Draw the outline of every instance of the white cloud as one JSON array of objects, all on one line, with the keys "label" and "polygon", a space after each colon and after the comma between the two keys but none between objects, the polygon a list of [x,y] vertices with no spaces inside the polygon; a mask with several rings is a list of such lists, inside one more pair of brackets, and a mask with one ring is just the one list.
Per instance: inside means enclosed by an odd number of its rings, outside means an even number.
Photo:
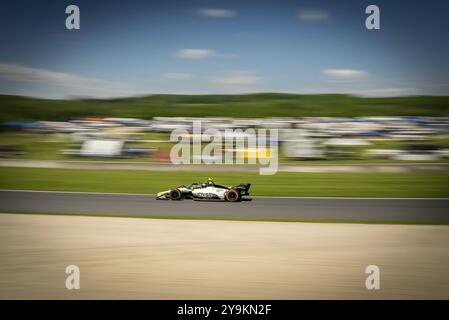
[{"label": "white cloud", "polygon": [[174,55],[177,57],[183,59],[198,59],[210,57],[211,57],[217,54],[214,50],[206,49],[181,49]]},{"label": "white cloud", "polygon": [[304,21],[323,21],[328,19],[329,15],[326,11],[318,9],[313,9],[315,10],[300,10],[298,13],[298,18]]},{"label": "white cloud", "polygon": [[175,53],[175,57],[182,59],[199,59],[213,57],[217,57],[232,58],[239,57],[235,54],[223,53],[219,53],[211,49],[181,49]]},{"label": "white cloud", "polygon": [[0,78],[5,80],[26,83],[33,83],[55,87],[64,87],[69,95],[79,95],[99,97],[103,97],[122,96],[140,93],[132,87],[126,84],[100,79],[81,76],[74,74],[54,71],[46,69],[30,67],[16,64],[0,63]]},{"label": "white cloud", "polygon": [[362,70],[348,69],[325,69],[324,71],[323,69],[323,74],[329,77],[334,81],[339,82],[349,82],[366,78],[368,76],[368,72]]},{"label": "white cloud", "polygon": [[162,74],[162,77],[166,79],[175,80],[189,80],[193,78],[193,75],[192,75],[188,73],[166,73]]},{"label": "white cloud", "polygon": [[217,9],[209,8],[199,9],[198,13],[203,16],[217,18],[230,18],[235,16],[236,14],[234,11],[226,9]]},{"label": "white cloud", "polygon": [[246,86],[253,85],[257,84],[261,82],[262,78],[255,74],[243,71],[232,71],[231,73],[224,75],[210,78],[210,80],[218,84],[229,86]]}]

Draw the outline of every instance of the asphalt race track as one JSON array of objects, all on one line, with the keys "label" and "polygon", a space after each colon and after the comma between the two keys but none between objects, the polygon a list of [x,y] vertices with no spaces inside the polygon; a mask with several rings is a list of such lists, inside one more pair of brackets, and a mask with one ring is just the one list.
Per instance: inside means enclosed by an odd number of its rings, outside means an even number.
[{"label": "asphalt race track", "polygon": [[13,191],[1,190],[0,195],[0,212],[68,213],[106,215],[114,215],[170,216],[193,217],[232,218],[294,219],[307,219],[358,220],[373,221],[377,220],[398,221],[444,221],[449,222],[449,199],[408,199],[328,198],[294,198],[254,197],[252,201],[245,201],[237,203],[183,200],[184,201],[155,200],[153,195],[114,194],[98,193]]}]

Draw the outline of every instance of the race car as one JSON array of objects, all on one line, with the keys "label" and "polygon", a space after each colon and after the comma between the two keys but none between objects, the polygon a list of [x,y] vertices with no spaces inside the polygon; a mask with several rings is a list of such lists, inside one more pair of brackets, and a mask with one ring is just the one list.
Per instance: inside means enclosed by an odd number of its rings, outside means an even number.
[{"label": "race car", "polygon": [[157,193],[156,199],[161,200],[180,200],[184,199],[203,200],[219,200],[233,202],[238,202],[242,200],[244,196],[248,196],[249,194],[250,183],[242,183],[231,187],[227,187],[216,184],[209,178],[207,182],[198,182],[187,185],[182,185],[176,188]]}]

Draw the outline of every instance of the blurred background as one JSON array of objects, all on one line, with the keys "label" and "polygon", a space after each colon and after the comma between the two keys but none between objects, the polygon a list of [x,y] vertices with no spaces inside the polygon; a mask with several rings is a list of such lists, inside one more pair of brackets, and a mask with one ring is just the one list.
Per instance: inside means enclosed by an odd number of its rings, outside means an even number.
[{"label": "blurred background", "polygon": [[[349,173],[399,173],[387,179],[399,182],[388,191],[377,190],[370,195],[393,192],[404,195],[410,194],[411,184],[421,186],[420,192],[441,196],[447,193],[442,189],[448,172],[449,146],[449,46],[446,39],[449,26],[443,13],[449,8],[446,1],[434,1],[431,6],[424,6],[422,1],[415,1],[405,10],[399,2],[377,1],[381,13],[379,30],[368,30],[365,25],[367,1],[330,2],[326,1],[194,1],[136,1],[129,5],[116,1],[101,2],[79,1],[80,29],[66,30],[66,8],[70,1],[10,2],[2,6],[0,35],[3,40],[0,55],[0,161],[3,188],[24,187],[33,180],[32,188],[91,190],[88,184],[76,187],[66,181],[48,180],[52,176],[68,176],[49,169],[98,169],[147,170],[146,175],[170,177],[165,171],[196,170],[186,179],[229,170],[239,172],[254,180],[254,167],[171,166],[169,156],[173,143],[168,140],[173,129],[184,129],[191,133],[193,120],[201,120],[203,129],[278,129],[279,158],[281,174],[263,183],[271,188],[264,191],[254,184],[255,194],[275,193],[281,181],[302,179],[294,173],[322,173],[331,178],[331,173],[343,171],[332,190],[320,188],[313,195],[356,195],[361,186],[355,183],[350,191],[340,183],[357,178]],[[220,150],[248,162],[269,156],[246,147]],[[154,192],[161,179],[150,179],[146,189],[119,188],[115,190]],[[291,186],[288,193],[301,196],[305,191]],[[415,183],[405,182],[404,171]],[[101,190],[111,188],[112,183],[105,183]],[[424,171],[428,176],[410,174]],[[244,135],[236,134],[233,138],[242,139]]]},{"label": "blurred background", "polygon": [[[19,118],[2,121],[0,156],[4,159],[67,160],[83,160],[90,161],[98,159],[112,161],[169,163],[170,148],[175,144],[170,141],[170,133],[176,129],[183,129],[191,133],[193,122],[200,120],[203,130],[213,128],[225,131],[227,129],[279,129],[279,137],[280,163],[337,163],[341,164],[372,163],[443,162],[447,162],[449,155],[449,117],[439,116],[375,116],[295,117],[295,108],[291,107],[291,117],[266,117],[256,118],[226,117],[224,112],[222,117],[163,117],[159,116],[140,118],[112,117],[74,117],[68,112],[66,121],[32,121]],[[254,95],[224,96],[219,105],[207,104],[208,96],[195,97],[197,105],[203,99],[207,105],[200,108],[206,113],[208,108],[223,110],[236,109],[234,105],[249,100],[260,99],[264,104],[295,103],[301,105],[308,98],[298,95],[270,95]],[[148,100],[150,104],[156,98],[152,96],[147,98],[124,99],[125,101],[101,101],[102,104],[110,104],[110,114],[116,115],[114,104],[119,103],[132,109],[137,100],[139,104],[143,104]],[[227,152],[233,152],[240,158],[260,157],[255,150],[222,149],[223,155]],[[187,96],[176,96],[178,100],[165,108],[182,110],[187,107],[187,101],[194,98]],[[364,99],[345,96],[334,96],[335,101],[343,99],[356,103],[363,103]],[[27,98],[22,102],[31,105],[44,103],[40,100]],[[53,110],[58,107],[44,106],[39,108],[44,113]],[[234,140],[245,139],[245,134],[237,135],[233,134]],[[12,104],[21,98],[9,97]],[[203,136],[204,144],[208,142],[208,136]],[[311,97],[319,101],[320,95]],[[166,96],[167,101],[174,96]],[[77,101],[81,106],[84,101]],[[49,105],[56,103],[50,100]],[[225,102],[231,99],[235,101]]]},{"label": "blurred background", "polygon": [[[129,1],[15,0],[0,3],[0,289],[0,299],[90,298],[211,299],[311,299],[448,298],[449,278],[449,84],[449,1],[327,0],[137,0]],[[261,175],[255,160],[267,160],[273,150],[263,152],[244,146],[220,149],[221,154],[245,161],[238,165],[173,165],[170,161],[170,132],[180,128],[191,138],[193,121],[201,121],[202,129],[278,129],[278,137],[260,136],[261,141],[279,144],[279,168],[275,175]],[[227,186],[250,182],[252,201],[157,201],[155,193],[206,180]],[[82,290],[67,290],[64,285],[65,268],[74,263],[82,269]],[[381,268],[382,290],[365,290],[366,266],[375,264]],[[380,30],[366,29],[366,6],[374,4],[380,8]],[[66,7],[75,3],[80,9],[80,29],[66,29]],[[233,133],[236,142],[246,135]]]}]

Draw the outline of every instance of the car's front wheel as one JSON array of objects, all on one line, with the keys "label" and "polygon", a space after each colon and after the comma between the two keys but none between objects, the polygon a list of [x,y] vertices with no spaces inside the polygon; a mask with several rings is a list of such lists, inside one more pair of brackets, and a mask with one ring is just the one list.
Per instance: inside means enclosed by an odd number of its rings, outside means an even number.
[{"label": "car's front wheel", "polygon": [[170,191],[170,199],[173,200],[181,200],[182,196],[182,192],[178,189],[174,189]]},{"label": "car's front wheel", "polygon": [[226,201],[233,202],[237,202],[241,200],[241,196],[239,192],[238,191],[234,189],[231,189],[226,192],[225,197]]}]

